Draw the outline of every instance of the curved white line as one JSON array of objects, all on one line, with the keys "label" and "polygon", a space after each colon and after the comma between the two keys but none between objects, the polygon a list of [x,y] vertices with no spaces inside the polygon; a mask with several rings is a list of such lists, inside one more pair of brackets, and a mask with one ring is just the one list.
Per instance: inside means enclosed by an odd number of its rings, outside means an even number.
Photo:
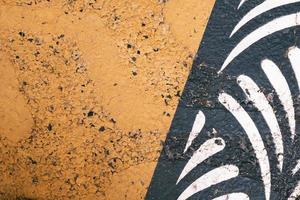
[{"label": "curved white line", "polygon": [[203,143],[200,147],[193,155],[185,166],[180,175],[178,179],[176,184],[178,184],[182,178],[183,178],[193,169],[198,165],[208,158],[217,153],[221,151],[225,148],[225,143],[223,139],[221,138],[215,138],[207,140],[204,144]]},{"label": "curved white line", "polygon": [[194,139],[198,136],[205,124],[205,116],[202,111],[201,112],[200,110],[196,116],[193,126],[191,131],[187,142],[185,148],[184,153],[185,153],[192,143]]},{"label": "curved white line", "polygon": [[252,32],[239,42],[235,47],[230,53],[226,59],[218,73],[221,73],[231,62],[232,61],[245,50],[252,45],[261,39],[278,31],[295,26],[299,25],[300,23],[300,17],[297,15],[300,15],[300,12],[288,15],[277,18],[270,22],[260,27],[254,31]]},{"label": "curved white line", "polygon": [[262,61],[261,65],[264,72],[277,93],[281,103],[282,104],[284,109],[287,114],[287,116],[290,128],[292,141],[294,139],[295,133],[295,115],[292,97],[288,84],[285,78],[276,64],[270,60],[266,59]]},{"label": "curved white line", "polygon": [[244,75],[240,75],[237,80],[239,85],[242,89],[249,100],[253,102],[254,106],[261,112],[271,132],[273,139],[275,145],[276,155],[278,155],[278,167],[282,172],[283,162],[283,155],[284,151],[283,144],[282,135],[277,119],[271,106],[266,98],[254,81],[249,77]]},{"label": "curved white line", "polygon": [[250,200],[249,196],[247,194],[243,193],[232,193],[225,195],[212,199],[215,200]]},{"label": "curved white line", "polygon": [[300,167],[300,160],[298,160],[296,165],[294,169],[292,171],[293,176],[294,175],[299,171]]},{"label": "curved white line", "polygon": [[294,200],[298,199],[299,196],[300,198],[300,180],[297,184],[297,185],[292,193],[288,199],[289,200]]},{"label": "curved white line", "polygon": [[[265,1],[254,8],[247,13],[238,23],[233,30],[230,36],[231,37],[242,27],[250,21],[261,14],[268,11],[278,7],[294,3],[300,2],[300,0],[267,0]],[[243,2],[244,4],[243,0],[242,0],[239,7],[240,7]]]},{"label": "curved white line", "polygon": [[233,165],[225,165],[218,168],[216,168],[208,172],[199,178],[186,188],[181,194],[178,198],[177,200],[185,200],[192,196],[193,195],[207,188],[222,182],[238,176],[239,172],[239,168]]},{"label": "curved white line", "polygon": [[265,194],[266,200],[269,200],[270,196],[271,182],[270,168],[268,156],[263,141],[259,132],[253,121],[247,113],[235,99],[229,95],[225,93],[221,93],[219,97],[219,101],[224,105],[226,109],[232,113],[232,114],[237,120],[243,128],[248,136],[249,139],[252,145],[260,166],[261,170],[261,174],[264,185],[265,190]]},{"label": "curved white line", "polygon": [[238,10],[239,9],[247,0],[241,0],[238,6]]},{"label": "curved white line", "polygon": [[295,74],[297,80],[298,86],[299,91],[300,89],[300,49],[295,46],[293,47],[291,47],[288,52],[288,57],[291,63],[291,65]]}]

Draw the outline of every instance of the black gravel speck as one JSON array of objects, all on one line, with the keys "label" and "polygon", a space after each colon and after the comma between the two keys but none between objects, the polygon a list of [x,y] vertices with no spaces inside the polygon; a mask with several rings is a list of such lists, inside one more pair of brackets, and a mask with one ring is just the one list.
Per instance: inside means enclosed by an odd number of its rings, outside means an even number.
[{"label": "black gravel speck", "polygon": [[51,131],[53,127],[53,126],[50,122],[47,127],[48,131]]},{"label": "black gravel speck", "polygon": [[19,32],[19,34],[21,37],[25,37],[25,33],[23,32]]},{"label": "black gravel speck", "polygon": [[103,126],[102,125],[99,129],[99,132],[101,132],[105,131],[105,127]]},{"label": "black gravel speck", "polygon": [[95,113],[93,111],[89,111],[87,115],[89,117],[95,116],[94,115]]}]

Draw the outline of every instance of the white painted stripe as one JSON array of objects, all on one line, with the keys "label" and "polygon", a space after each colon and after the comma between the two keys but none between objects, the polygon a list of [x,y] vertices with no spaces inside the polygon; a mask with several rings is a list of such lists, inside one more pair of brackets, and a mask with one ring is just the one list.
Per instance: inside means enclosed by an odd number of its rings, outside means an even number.
[{"label": "white painted stripe", "polygon": [[300,167],[300,160],[298,160],[296,165],[294,169],[292,171],[293,176],[294,175],[299,171]]},{"label": "white painted stripe", "polygon": [[300,180],[297,184],[297,185],[292,193],[288,199],[289,200],[296,200],[299,196],[300,198]]},{"label": "white painted stripe", "polygon": [[243,193],[232,193],[225,195],[212,199],[215,200],[250,200],[249,196],[247,194]]},{"label": "white painted stripe", "polygon": [[196,116],[193,126],[191,131],[187,142],[185,148],[184,153],[185,153],[192,143],[194,139],[198,136],[205,124],[205,116],[202,111],[201,112],[200,110]]},{"label": "white painted stripe", "polygon": [[[267,0],[265,1],[248,12],[239,22],[235,27],[232,32],[230,36],[231,37],[242,27],[250,21],[261,14],[268,11],[278,7],[294,3],[300,2],[300,0]],[[242,3],[243,4],[245,0],[242,0],[239,6],[240,7]]]},{"label": "white painted stripe", "polygon": [[283,156],[284,150],[283,145],[282,134],[277,120],[273,110],[271,106],[266,98],[254,81],[249,77],[244,75],[240,75],[237,80],[239,85],[243,90],[248,99],[253,102],[254,106],[261,112],[267,124],[270,129],[271,133],[275,146],[276,154],[278,157],[278,167],[282,172],[283,162]]},{"label": "white painted stripe", "polygon": [[193,169],[198,165],[208,158],[217,153],[221,151],[225,148],[225,143],[223,139],[221,138],[215,138],[207,140],[204,144],[203,143],[197,151],[195,151],[193,155],[185,166],[180,175],[178,179],[176,184],[178,184],[182,178],[183,178]]},{"label": "white painted stripe", "polygon": [[229,95],[225,93],[221,93],[219,97],[219,101],[225,106],[228,111],[230,111],[240,124],[243,128],[248,136],[250,141],[252,145],[260,166],[261,170],[261,174],[264,185],[265,193],[266,200],[269,200],[270,196],[271,182],[270,167],[267,152],[260,134],[256,127],[254,122],[253,121],[247,113],[242,107],[234,98]]},{"label": "white painted stripe", "polygon": [[270,82],[273,86],[283,106],[285,111],[286,111],[289,124],[291,133],[291,137],[293,141],[295,134],[295,115],[292,97],[288,84],[286,80],[277,65],[273,62],[270,60],[266,59],[262,61],[261,65],[263,70],[268,78]]},{"label": "white painted stripe", "polygon": [[225,165],[218,168],[216,168],[208,172],[199,178],[186,188],[181,194],[178,198],[177,200],[185,200],[192,196],[193,195],[205,189],[222,182],[238,176],[239,172],[239,168],[233,165]]},{"label": "white painted stripe", "polygon": [[228,65],[228,64],[250,46],[255,43],[261,39],[278,31],[288,28],[296,26],[300,24],[300,12],[288,15],[277,18],[266,24],[260,27],[254,31],[252,32],[239,42],[235,47],[230,53],[226,59],[218,73],[221,73]]},{"label": "white painted stripe", "polygon": [[241,0],[238,6],[238,10],[239,9],[247,0]]},{"label": "white painted stripe", "polygon": [[288,52],[288,56],[292,66],[294,72],[298,83],[298,88],[300,91],[300,49],[294,46],[295,47],[291,47]]}]

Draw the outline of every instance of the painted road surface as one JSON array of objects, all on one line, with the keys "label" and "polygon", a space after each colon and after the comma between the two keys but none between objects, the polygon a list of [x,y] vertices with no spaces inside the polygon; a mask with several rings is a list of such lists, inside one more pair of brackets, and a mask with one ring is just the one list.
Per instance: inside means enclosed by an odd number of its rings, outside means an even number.
[{"label": "painted road surface", "polygon": [[300,95],[300,0],[248,0],[220,0],[216,3],[208,23],[206,30],[184,90],[146,197],[149,200],[159,199],[170,200],[201,199],[229,199],[233,200],[254,199],[290,200],[300,198],[300,150],[299,137]]}]

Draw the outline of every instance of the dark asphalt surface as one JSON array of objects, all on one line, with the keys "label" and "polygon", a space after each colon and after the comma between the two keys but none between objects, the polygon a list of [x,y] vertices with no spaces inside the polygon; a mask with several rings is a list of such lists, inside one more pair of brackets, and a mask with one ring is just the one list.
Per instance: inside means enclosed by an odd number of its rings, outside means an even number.
[{"label": "dark asphalt surface", "polygon": [[[263,2],[259,0],[246,1],[238,11],[239,0],[217,0],[207,26],[206,31],[194,61],[193,67],[188,79],[169,132],[146,198],[150,200],[155,199],[172,200],[177,199],[184,190],[198,178],[217,167],[229,164],[237,166],[240,174],[236,177],[214,185],[192,195],[189,199],[212,199],[232,192],[242,192],[246,194],[252,199],[265,199],[265,189],[261,174],[261,168],[250,140],[238,121],[218,100],[220,93],[226,93],[234,97],[249,115],[259,131],[267,151],[270,165],[271,179],[271,199],[277,200],[288,199],[300,179],[300,172],[293,175],[292,171],[300,157],[299,132],[299,90],[296,78],[287,55],[288,48],[299,45],[300,28],[296,26],[278,31],[256,42],[235,58],[221,74],[217,73],[233,48],[245,37],[265,24],[280,17],[295,13],[300,11],[300,3],[295,3],[282,6],[263,13],[246,24],[231,38],[229,37],[232,30],[245,14]],[[252,78],[263,92],[275,112],[280,129],[283,136],[284,160],[282,172],[277,168],[278,156],[275,152],[274,143],[270,130],[261,112],[248,100],[237,82],[237,77],[242,74]],[[267,58],[276,63],[287,82],[291,92],[295,111],[296,129],[296,136],[294,141],[291,140],[291,134],[286,112],[273,86],[268,79],[261,66],[261,61]],[[219,136],[225,141],[226,147],[221,151],[205,160],[191,171],[176,185],[177,180],[182,170],[196,150],[206,141]],[[206,118],[205,125],[186,153],[183,152],[197,114],[201,110]]]}]

